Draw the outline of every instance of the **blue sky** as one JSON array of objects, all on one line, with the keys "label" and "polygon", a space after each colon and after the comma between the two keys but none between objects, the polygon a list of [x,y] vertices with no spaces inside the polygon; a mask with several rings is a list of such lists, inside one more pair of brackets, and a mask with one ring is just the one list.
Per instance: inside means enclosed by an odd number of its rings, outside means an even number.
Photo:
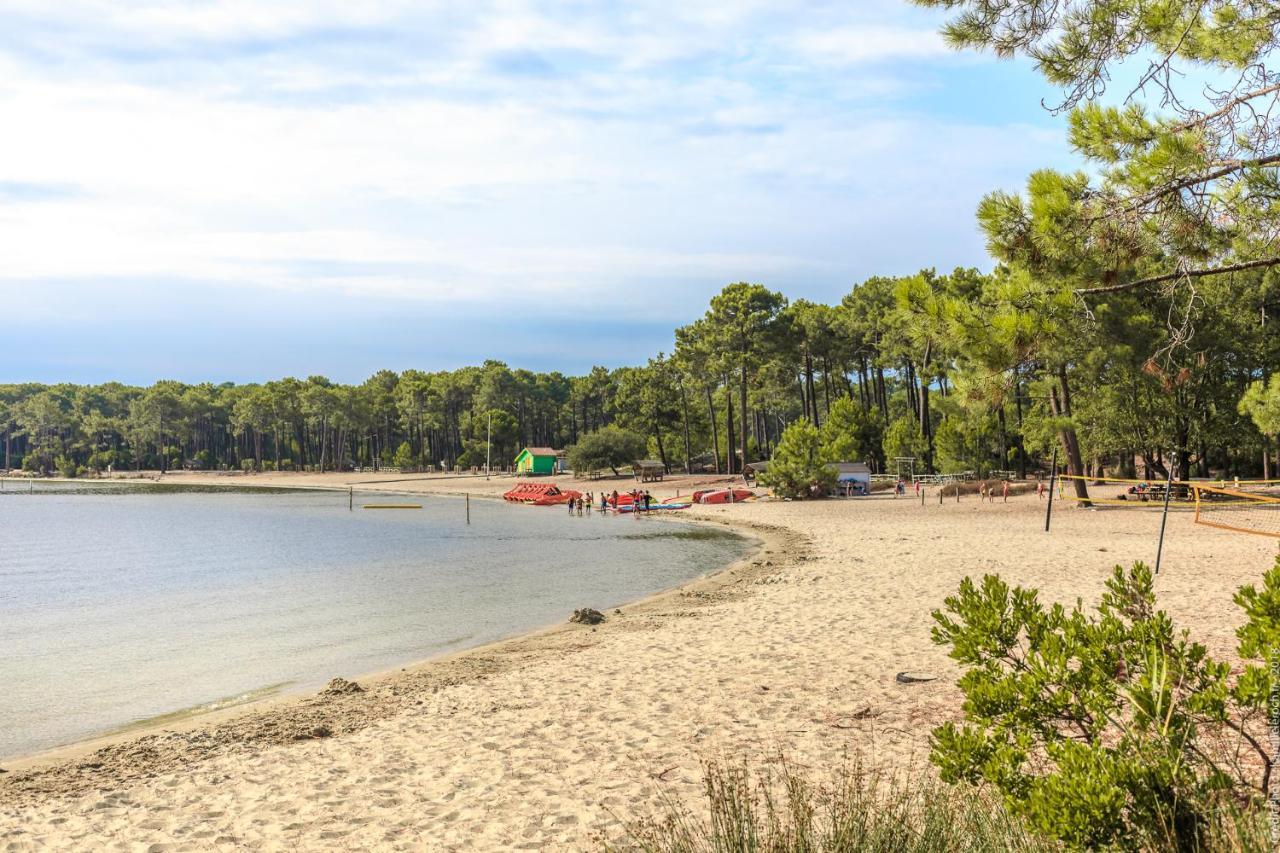
[{"label": "blue sky", "polygon": [[0,335],[0,381],[244,381],[317,373],[353,382],[380,368],[448,369],[492,357],[534,369],[585,370],[592,364],[633,364],[670,345],[672,329],[701,315],[710,296],[732,280],[758,281],[794,297],[834,301],[870,274],[905,274],[924,266],[989,265],[972,213],[983,192],[1019,188],[1035,167],[1074,168],[1062,121],[1039,106],[1054,94],[1027,65],[949,51],[935,34],[942,17],[898,2],[467,3],[111,2],[0,0],[0,291],[7,327]]}]

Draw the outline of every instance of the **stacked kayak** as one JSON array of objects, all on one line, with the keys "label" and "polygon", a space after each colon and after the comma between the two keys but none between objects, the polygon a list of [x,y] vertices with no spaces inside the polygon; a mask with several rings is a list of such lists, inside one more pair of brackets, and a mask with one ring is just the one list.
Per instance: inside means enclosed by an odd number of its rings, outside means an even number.
[{"label": "stacked kayak", "polygon": [[504,499],[510,502],[516,502],[538,506],[549,506],[566,504],[570,499],[578,499],[582,497],[582,493],[574,490],[562,490],[554,484],[523,483],[503,494]]}]

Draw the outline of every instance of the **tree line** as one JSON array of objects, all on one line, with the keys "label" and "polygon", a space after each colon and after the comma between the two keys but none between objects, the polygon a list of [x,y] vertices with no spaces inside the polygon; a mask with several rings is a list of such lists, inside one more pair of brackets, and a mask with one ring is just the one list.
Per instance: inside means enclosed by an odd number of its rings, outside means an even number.
[{"label": "tree line", "polygon": [[0,384],[0,421],[5,467],[68,475],[136,469],[344,470],[361,467],[448,468],[507,465],[522,446],[568,447],[609,425],[671,470],[739,473],[746,462],[770,458],[785,428],[801,420],[820,430],[840,458],[896,473],[899,460],[912,459],[915,472],[1011,471],[1022,477],[1042,468],[1055,445],[1080,473],[1159,477],[1172,465],[1178,475],[1270,475],[1273,426],[1264,434],[1251,412],[1267,425],[1268,388],[1262,382],[1280,362],[1280,341],[1270,318],[1280,300],[1280,284],[1271,270],[1257,269],[1207,280],[1196,290],[1195,353],[1170,367],[1168,315],[1177,296],[1153,289],[1122,290],[1086,306],[1010,263],[986,273],[971,269],[869,278],[832,305],[788,298],[759,284],[733,283],[713,297],[704,316],[675,331],[673,348],[636,367],[595,368],[583,376],[529,372],[495,361],[450,372],[380,371],[359,385],[338,384],[320,376],[244,385],[160,381],[151,386]]}]

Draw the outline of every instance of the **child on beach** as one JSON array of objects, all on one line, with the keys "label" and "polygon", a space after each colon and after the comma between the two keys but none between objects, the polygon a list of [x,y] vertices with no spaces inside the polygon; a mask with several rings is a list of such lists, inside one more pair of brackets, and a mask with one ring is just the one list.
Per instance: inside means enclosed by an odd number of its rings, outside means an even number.
[{"label": "child on beach", "polygon": [[570,497],[567,504],[569,514],[571,517],[574,513],[575,505],[575,501],[573,497]]},{"label": "child on beach", "polygon": [[584,497],[583,503],[586,515],[590,516],[594,502],[592,493],[588,492]]},{"label": "child on beach", "polygon": [[600,497],[600,511],[602,515],[606,512],[608,504],[608,498],[606,494],[602,493]]},{"label": "child on beach", "polygon": [[1041,480],[1037,482],[1037,493],[1038,499],[1043,499],[1045,495],[1046,489],[1044,482]]},{"label": "child on beach", "polygon": [[1009,482],[1007,479],[1002,482],[1002,494],[1003,502],[1007,503],[1010,488],[1009,486]]}]

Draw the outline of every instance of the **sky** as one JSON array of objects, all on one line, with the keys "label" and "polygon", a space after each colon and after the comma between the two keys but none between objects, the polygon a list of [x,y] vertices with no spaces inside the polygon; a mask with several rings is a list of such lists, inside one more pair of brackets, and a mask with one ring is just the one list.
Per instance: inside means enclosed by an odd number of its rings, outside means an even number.
[{"label": "sky", "polygon": [[757,281],[792,297],[835,302],[867,276],[907,274],[923,267],[990,266],[973,213],[983,193],[1019,189],[1034,168],[1075,168],[1063,122],[1040,105],[1055,94],[1027,64],[947,49],[936,32],[944,16],[892,0],[664,2],[143,2],[0,0],[0,381],[259,381],[291,374],[357,382],[379,369],[447,369],[495,358],[519,367],[570,372],[642,361],[672,344],[672,330],[701,316],[711,296],[730,281]]}]

